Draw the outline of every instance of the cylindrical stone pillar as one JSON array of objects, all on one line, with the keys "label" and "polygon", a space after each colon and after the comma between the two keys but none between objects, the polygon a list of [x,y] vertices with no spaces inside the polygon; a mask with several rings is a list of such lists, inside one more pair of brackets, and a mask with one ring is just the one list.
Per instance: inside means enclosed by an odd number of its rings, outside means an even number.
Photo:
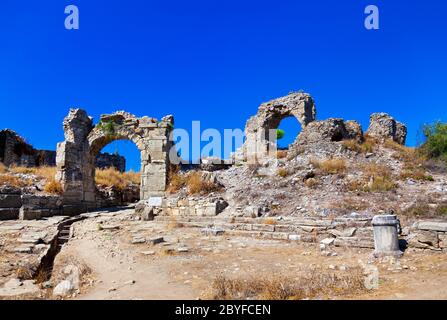
[{"label": "cylindrical stone pillar", "polygon": [[403,254],[399,247],[398,231],[399,225],[399,221],[396,215],[378,215],[373,217],[372,223],[374,231],[374,237],[375,249],[374,254],[376,257],[381,256],[395,256],[399,257]]}]

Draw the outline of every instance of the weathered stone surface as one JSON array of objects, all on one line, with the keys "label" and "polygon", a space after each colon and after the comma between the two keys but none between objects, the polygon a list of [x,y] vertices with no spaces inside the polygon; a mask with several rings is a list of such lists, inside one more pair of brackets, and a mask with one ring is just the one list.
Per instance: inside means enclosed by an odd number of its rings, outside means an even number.
[{"label": "weathered stone surface", "polygon": [[135,236],[131,241],[132,244],[139,244],[146,243],[146,238],[142,236]]},{"label": "weathered stone surface", "polygon": [[331,142],[335,142],[344,140],[349,139],[354,139],[360,141],[363,139],[363,134],[360,125],[357,123],[352,121],[348,123],[348,128],[346,128],[346,125],[343,119],[331,118],[330,119],[311,122],[300,134],[297,143],[302,145],[314,143],[318,143],[324,141]]},{"label": "weathered stone surface", "polygon": [[8,194],[0,194],[0,208],[20,208],[22,205],[21,197],[20,195]]},{"label": "weathered stone surface", "polygon": [[274,141],[270,141],[268,137],[270,130],[275,130],[283,119],[291,116],[296,118],[300,123],[303,128],[315,120],[316,113],[314,101],[310,95],[302,93],[294,93],[287,96],[270,101],[261,105],[256,116],[251,117],[247,122],[245,130],[246,137],[246,141],[243,147],[243,154],[245,158],[249,158],[263,156],[268,152],[270,143],[274,143]]},{"label": "weathered stone surface", "polygon": [[430,246],[437,247],[438,245],[438,236],[436,232],[430,231],[418,231],[416,235],[417,240],[418,242],[426,244]]},{"label": "weathered stone surface", "polygon": [[18,208],[0,208],[0,221],[3,220],[15,220],[19,218],[19,213],[20,209]]},{"label": "weathered stone surface", "polygon": [[166,187],[169,164],[168,152],[172,143],[169,138],[173,122],[173,117],[165,117],[161,122],[147,117],[139,118],[122,110],[110,115],[102,115],[100,124],[93,126],[92,121],[82,109],[72,109],[64,121],[65,141],[58,144],[57,155],[57,163],[58,171],[57,178],[64,187],[64,206],[82,204],[84,208],[93,208],[97,206],[95,193],[94,168],[95,158],[101,149],[114,140],[129,140],[135,143],[141,154],[141,162],[142,174],[140,194],[140,200],[146,200],[151,197],[163,195]]},{"label": "weathered stone surface", "polygon": [[447,232],[447,222],[429,221],[421,221],[417,223],[417,228],[421,230],[438,231],[443,232]]},{"label": "weathered stone surface", "polygon": [[153,238],[149,238],[147,241],[149,244],[154,245],[164,242],[164,238],[162,237],[151,237]]},{"label": "weathered stone surface", "polygon": [[368,129],[366,133],[368,136],[384,141],[382,140],[390,139],[400,144],[405,144],[407,132],[407,129],[405,125],[397,121],[389,115],[385,113],[375,113],[370,116],[370,124]]},{"label": "weathered stone surface", "polygon": [[373,249],[374,247],[374,242],[369,239],[365,239],[354,237],[337,237],[334,242],[335,246],[345,247],[344,246],[350,247],[369,248]]},{"label": "weathered stone surface", "polygon": [[53,291],[53,295],[55,296],[59,296],[64,297],[69,295],[72,294],[75,289],[74,284],[69,280],[64,280],[57,284]]},{"label": "weathered stone surface", "polygon": [[24,295],[30,295],[39,293],[39,289],[38,285],[35,285],[33,280],[20,281],[19,279],[11,279],[1,288],[0,289],[0,297],[10,297]]},{"label": "weathered stone surface", "polygon": [[207,235],[211,235],[216,236],[224,234],[225,232],[226,231],[221,228],[217,228],[216,227],[212,228],[203,228],[201,231],[202,234]]}]

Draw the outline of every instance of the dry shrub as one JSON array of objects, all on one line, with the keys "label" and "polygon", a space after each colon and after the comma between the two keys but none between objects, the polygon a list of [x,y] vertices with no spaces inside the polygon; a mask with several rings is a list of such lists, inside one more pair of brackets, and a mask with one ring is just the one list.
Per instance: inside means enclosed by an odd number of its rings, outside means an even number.
[{"label": "dry shrub", "polygon": [[275,225],[277,224],[277,220],[276,220],[272,218],[267,218],[263,220],[263,223],[269,225]]},{"label": "dry shrub", "polygon": [[319,185],[319,181],[315,178],[309,178],[304,181],[305,186],[307,186],[309,188],[314,188]]},{"label": "dry shrub", "polygon": [[288,153],[286,150],[278,150],[277,153],[277,158],[279,159],[283,159],[287,157]]},{"label": "dry shrub", "polygon": [[364,154],[373,152],[376,144],[376,142],[373,138],[366,137],[364,141],[360,143],[356,140],[345,140],[341,143],[345,148],[356,152]]},{"label": "dry shrub", "polygon": [[447,202],[442,202],[433,207],[428,204],[427,201],[417,201],[415,204],[405,209],[398,212],[399,216],[410,218],[443,218],[447,216]]},{"label": "dry shrub", "polygon": [[39,178],[45,179],[48,181],[52,180],[55,176],[57,171],[57,167],[50,167],[46,166],[29,168],[27,167],[13,166],[10,169],[11,172],[18,174],[28,174],[33,175]]},{"label": "dry shrub", "polygon": [[8,172],[8,169],[4,164],[0,162],[0,174],[3,174]]},{"label": "dry shrub", "polygon": [[131,171],[123,173],[114,168],[108,168],[106,169],[96,169],[95,180],[97,184],[106,187],[115,187],[118,189],[123,190],[131,185],[140,184],[140,173],[138,173]]},{"label": "dry shrub", "polygon": [[0,185],[7,185],[20,188],[30,186],[32,183],[32,181],[28,179],[23,178],[9,174],[0,174]]},{"label": "dry shrub", "polygon": [[347,212],[357,211],[361,211],[367,209],[369,205],[365,202],[364,202],[359,199],[351,197],[346,197],[341,200],[342,201],[337,201],[331,204],[332,208],[341,210]]},{"label": "dry shrub", "polygon": [[62,253],[57,256],[52,273],[51,277],[52,283],[58,283],[66,279],[68,275],[64,271],[65,267],[71,265],[77,267],[79,271],[79,277],[81,281],[81,286],[86,283],[88,276],[92,274],[92,270],[83,260],[71,255]]},{"label": "dry shrub", "polygon": [[425,158],[422,153],[418,152],[417,149],[405,146],[398,143],[390,139],[386,139],[388,140],[385,140],[383,145],[387,148],[395,151],[393,158],[407,163],[412,165],[421,164],[425,161]]},{"label": "dry shrub", "polygon": [[387,167],[382,165],[374,164],[367,164],[362,167],[363,174],[369,177],[391,177],[392,173],[390,169]]},{"label": "dry shrub", "polygon": [[44,188],[44,191],[51,194],[59,194],[59,195],[63,193],[63,188],[60,182],[59,182],[54,179],[48,182],[47,182]]},{"label": "dry shrub", "polygon": [[402,179],[410,179],[424,181],[434,181],[434,178],[422,169],[420,168],[414,168],[412,169],[406,168],[400,173],[399,177]]},{"label": "dry shrub", "polygon": [[374,164],[368,164],[362,167],[363,175],[362,179],[350,181],[348,184],[348,189],[351,191],[377,192],[381,192],[390,191],[396,189],[397,185],[394,180],[392,173],[390,169],[382,165]]},{"label": "dry shrub", "polygon": [[220,190],[220,186],[217,184],[209,181],[205,181],[200,173],[201,172],[193,172],[189,174],[188,174],[186,178],[186,185],[188,189],[188,195],[203,194],[201,195],[207,194]]},{"label": "dry shrub", "polygon": [[279,168],[277,171],[277,175],[280,177],[284,178],[288,176],[289,174],[288,170],[285,168]]},{"label": "dry shrub", "polygon": [[33,279],[34,275],[36,271],[34,267],[30,265],[22,265],[24,266],[20,266],[16,271],[16,275],[18,279],[23,280],[29,280]]},{"label": "dry shrub", "polygon": [[346,162],[344,159],[338,158],[333,158],[335,159],[331,159],[320,161],[319,161],[315,159],[311,159],[310,162],[315,168],[319,169],[325,174],[335,174],[343,172],[346,170]]},{"label": "dry shrub", "polygon": [[247,300],[251,299],[264,300],[296,300],[318,298],[347,294],[351,294],[365,290],[363,274],[360,268],[353,268],[349,272],[342,274],[335,272],[330,273],[321,269],[312,269],[302,274],[297,277],[289,275],[273,275],[252,277],[248,279],[231,279],[221,275],[214,279],[211,288],[211,298],[217,300]]},{"label": "dry shrub", "polygon": [[166,192],[173,193],[177,192],[181,189],[186,186],[186,176],[180,172],[179,167],[180,166],[172,166],[169,173],[168,178],[169,184]]}]

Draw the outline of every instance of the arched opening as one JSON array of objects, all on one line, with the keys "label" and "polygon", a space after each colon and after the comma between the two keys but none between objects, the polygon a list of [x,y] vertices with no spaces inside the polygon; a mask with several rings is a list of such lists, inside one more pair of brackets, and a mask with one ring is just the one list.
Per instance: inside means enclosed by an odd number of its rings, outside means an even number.
[{"label": "arched opening", "polygon": [[135,143],[124,136],[109,137],[100,137],[91,143],[89,155],[89,167],[91,171],[88,174],[90,182],[86,189],[94,190],[96,206],[101,207],[113,207],[138,202],[141,195],[141,153]]},{"label": "arched opening", "polygon": [[140,152],[135,144],[129,140],[116,140],[106,145],[98,154],[95,161],[95,179],[97,199],[102,207],[107,207],[119,205],[124,205],[140,201],[141,173],[141,157]]},{"label": "arched opening", "polygon": [[278,150],[288,150],[290,145],[296,141],[298,136],[301,131],[301,125],[298,121],[294,116],[289,116],[281,120],[277,128],[277,146]]}]

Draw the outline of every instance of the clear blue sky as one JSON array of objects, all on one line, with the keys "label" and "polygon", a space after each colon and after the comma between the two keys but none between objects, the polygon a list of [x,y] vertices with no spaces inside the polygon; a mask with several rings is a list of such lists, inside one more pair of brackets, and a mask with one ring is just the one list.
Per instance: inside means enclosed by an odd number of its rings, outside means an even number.
[{"label": "clear blue sky", "polygon": [[[97,120],[100,114],[122,109],[140,116],[147,115],[160,118],[166,114],[175,114],[177,128],[190,128],[192,120],[201,120],[202,128],[243,128],[247,119],[255,113],[260,103],[286,94],[290,91],[302,89],[312,94],[316,101],[319,119],[334,117],[359,120],[366,130],[370,113],[380,111],[387,112],[409,126],[408,144],[415,145],[419,127],[422,123],[446,119],[447,93],[446,83],[447,67],[447,2],[442,0],[411,1],[315,0],[311,1],[215,0],[166,1],[134,0],[121,1],[103,0],[38,1],[32,0],[3,0],[0,4],[0,128],[8,127],[17,131],[38,148],[54,149],[57,142],[63,140],[62,121],[70,106],[84,108]],[[363,27],[364,9],[367,4],[377,4],[380,10],[380,31],[368,31]],[[80,12],[80,31],[67,31],[64,27],[64,7],[70,4],[78,5]],[[129,167],[138,168],[137,155],[131,143],[108,147],[109,151],[117,149],[129,157]]]}]

